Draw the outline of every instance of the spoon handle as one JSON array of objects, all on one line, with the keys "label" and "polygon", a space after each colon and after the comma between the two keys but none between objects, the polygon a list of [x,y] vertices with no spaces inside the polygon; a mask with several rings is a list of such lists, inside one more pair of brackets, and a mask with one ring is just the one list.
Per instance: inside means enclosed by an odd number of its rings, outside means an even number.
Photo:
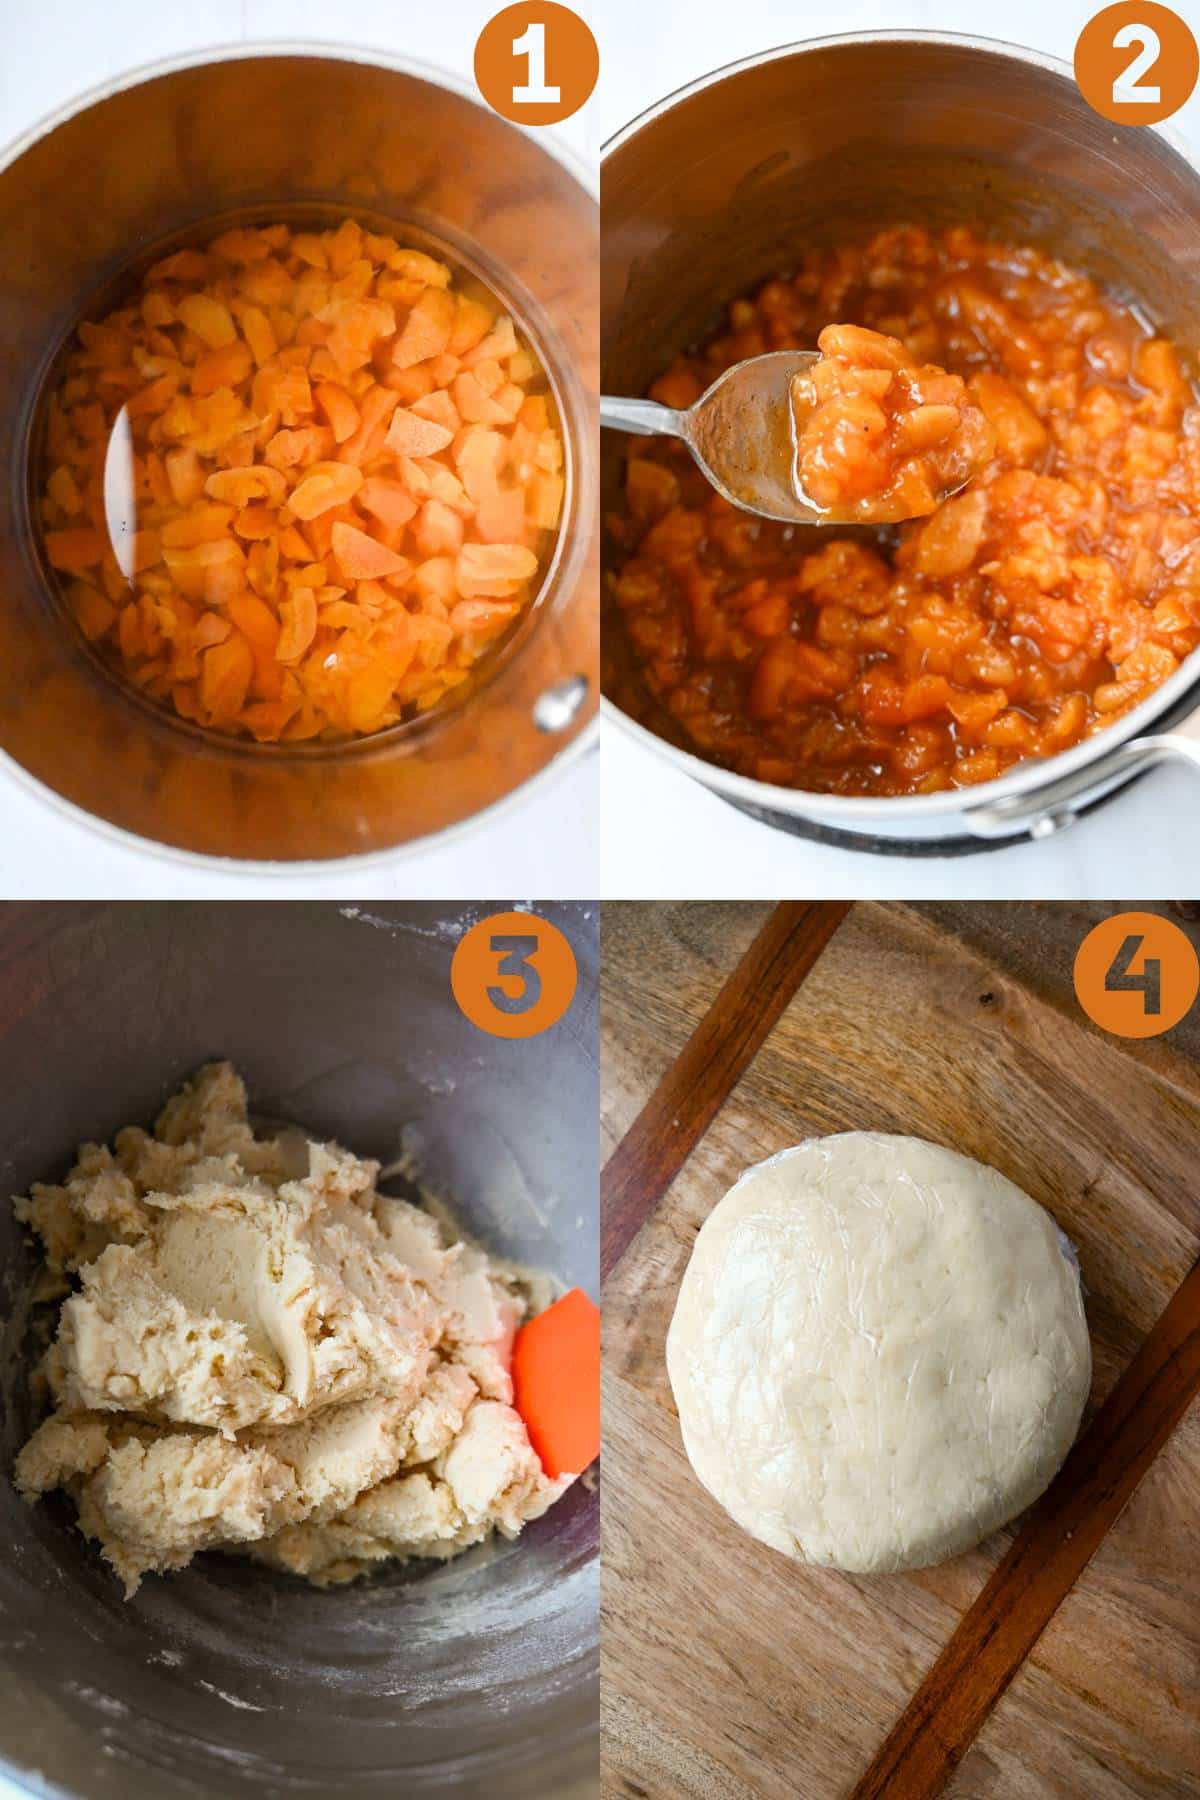
[{"label": "spoon handle", "polygon": [[623,430],[640,435],[666,435],[680,437],[685,436],[684,423],[687,413],[649,400],[600,396],[600,418],[602,426]]}]

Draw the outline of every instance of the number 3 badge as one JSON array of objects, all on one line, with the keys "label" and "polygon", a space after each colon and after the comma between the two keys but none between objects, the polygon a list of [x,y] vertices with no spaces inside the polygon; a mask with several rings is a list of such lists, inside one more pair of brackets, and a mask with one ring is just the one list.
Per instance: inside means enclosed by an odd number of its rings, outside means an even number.
[{"label": "number 3 badge", "polygon": [[473,1024],[489,1035],[512,1039],[531,1037],[551,1027],[566,1013],[574,995],[577,978],[576,960],[568,939],[553,923],[533,913],[503,911],[479,921],[460,939],[451,964],[451,988],[460,1009]]}]

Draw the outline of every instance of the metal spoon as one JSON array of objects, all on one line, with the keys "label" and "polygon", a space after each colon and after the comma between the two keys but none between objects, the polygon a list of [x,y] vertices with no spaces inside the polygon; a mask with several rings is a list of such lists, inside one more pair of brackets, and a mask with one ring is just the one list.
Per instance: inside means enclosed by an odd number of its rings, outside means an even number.
[{"label": "metal spoon", "polygon": [[790,395],[791,380],[818,360],[818,352],[777,351],[748,359],[724,371],[689,409],[681,410],[647,400],[601,397],[601,425],[643,435],[670,435],[683,441],[706,478],[726,500],[761,516],[793,523],[818,524],[828,520],[801,497],[793,483],[794,450]]},{"label": "metal spoon", "polygon": [[[689,409],[677,409],[647,400],[601,396],[601,425],[641,435],[668,435],[680,438],[711,485],[729,502],[760,516],[792,524],[818,525],[845,522],[852,516],[816,508],[803,497],[795,482],[795,433],[791,399],[791,381],[819,360],[818,352],[786,351],[771,352],[739,362],[721,374]],[[943,500],[966,484],[965,479],[950,486],[939,496]]]}]

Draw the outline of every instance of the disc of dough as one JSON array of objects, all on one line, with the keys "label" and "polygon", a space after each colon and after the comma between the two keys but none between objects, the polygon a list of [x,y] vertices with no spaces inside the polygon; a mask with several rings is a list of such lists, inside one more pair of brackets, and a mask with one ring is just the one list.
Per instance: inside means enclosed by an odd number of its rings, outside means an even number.
[{"label": "disc of dough", "polygon": [[911,1137],[855,1131],[806,1142],[750,1169],[717,1205],[698,1234],[667,1337],[667,1364],[687,1452],[698,1478],[743,1529],[775,1548],[800,1560],[861,1572],[902,1570],[934,1564],[975,1545],[1030,1504],[1055,1475],[1077,1431],[1090,1384],[1091,1356],[1077,1264],[1055,1223],[1037,1203],[1000,1173],[954,1151]]}]

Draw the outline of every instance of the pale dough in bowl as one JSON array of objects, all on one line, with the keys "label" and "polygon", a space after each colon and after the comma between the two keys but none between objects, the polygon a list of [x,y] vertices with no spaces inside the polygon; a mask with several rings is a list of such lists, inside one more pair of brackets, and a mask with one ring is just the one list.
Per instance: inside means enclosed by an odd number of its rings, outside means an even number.
[{"label": "pale dough in bowl", "polygon": [[14,1480],[27,1499],[64,1487],[77,1505],[79,1523],[132,1593],[145,1573],[181,1567],[206,1548],[241,1553],[323,1584],[348,1580],[389,1559],[448,1558],[497,1531],[511,1538],[548,1508],[575,1477],[546,1478],[513,1400],[510,1366],[514,1333],[532,1303],[526,1276],[466,1241],[450,1242],[429,1213],[376,1192],[377,1164],[296,1132],[259,1140],[248,1125],[245,1087],[228,1063],[209,1065],[166,1105],[152,1135],[132,1126],[118,1133],[113,1148],[86,1143],[62,1186],[38,1185],[15,1205],[45,1247],[44,1299],[63,1297],[54,1338],[37,1374],[52,1409],[18,1456]]},{"label": "pale dough in bowl", "polygon": [[804,1143],[749,1170],[717,1205],[698,1234],[668,1333],[667,1363],[688,1455],[700,1480],[744,1530],[795,1559],[862,1572],[902,1570],[935,1564],[975,1545],[1030,1504],[1056,1474],[1077,1431],[1090,1386],[1090,1346],[1075,1258],[1047,1212],[999,1172],[951,1150],[911,1137],[854,1131]]}]

